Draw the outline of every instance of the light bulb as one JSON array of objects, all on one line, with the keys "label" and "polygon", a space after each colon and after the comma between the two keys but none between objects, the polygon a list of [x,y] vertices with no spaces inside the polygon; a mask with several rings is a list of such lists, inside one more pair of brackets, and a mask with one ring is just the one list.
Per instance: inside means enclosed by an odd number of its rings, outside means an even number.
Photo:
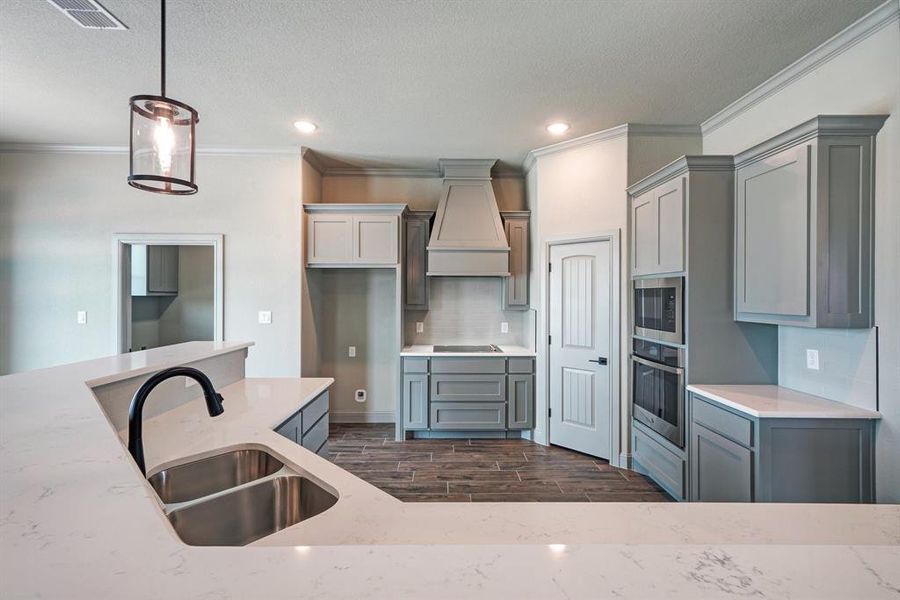
[{"label": "light bulb", "polygon": [[175,144],[175,134],[170,119],[160,115],[157,119],[157,124],[154,130],[154,149],[156,153],[161,173],[166,177],[170,174],[172,166],[172,160]]},{"label": "light bulb", "polygon": [[568,123],[561,122],[551,124],[546,127],[547,131],[554,135],[560,135],[568,131],[570,127]]}]

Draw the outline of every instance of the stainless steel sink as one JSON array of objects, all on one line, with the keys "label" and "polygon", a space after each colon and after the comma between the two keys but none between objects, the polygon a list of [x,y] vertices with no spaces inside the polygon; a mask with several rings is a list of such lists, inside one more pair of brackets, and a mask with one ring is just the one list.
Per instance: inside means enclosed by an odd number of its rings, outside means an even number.
[{"label": "stainless steel sink", "polygon": [[232,451],[165,469],[148,478],[150,483],[164,504],[170,504],[190,501],[250,482],[273,474],[283,467],[283,463],[263,450],[247,449]]},{"label": "stainless steel sink", "polygon": [[337,500],[336,496],[304,477],[291,475],[279,476],[173,510],[168,518],[181,539],[189,545],[206,546],[237,546],[244,545],[319,514],[333,506]]}]

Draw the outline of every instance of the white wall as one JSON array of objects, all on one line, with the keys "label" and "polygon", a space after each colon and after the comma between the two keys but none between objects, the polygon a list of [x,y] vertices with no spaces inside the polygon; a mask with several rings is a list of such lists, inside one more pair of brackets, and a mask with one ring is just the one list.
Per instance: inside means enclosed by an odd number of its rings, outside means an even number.
[{"label": "white wall", "polygon": [[[900,502],[900,310],[900,200],[900,35],[898,21],[894,21],[733,118],[703,137],[703,150],[707,154],[736,153],[819,114],[891,114],[876,139],[875,240],[875,320],[878,331],[878,407],[883,416],[876,438],[876,489],[879,502]],[[870,380],[875,372],[874,330],[830,331],[797,331],[791,328],[781,328],[780,379],[782,383],[838,400],[866,406],[875,406],[875,388]],[[817,346],[824,351],[822,369],[819,373],[806,371],[803,356],[796,349]],[[834,357],[840,364],[828,364],[828,356]]]},{"label": "white wall", "polygon": [[[193,196],[166,196],[135,190],[125,183],[129,163],[126,154],[60,154],[26,153],[0,155],[0,373],[40,368],[113,354],[112,233],[224,233],[224,338],[257,342],[248,357],[247,371],[250,376],[299,375],[299,294],[300,251],[299,156],[197,156],[197,180],[201,191]],[[257,325],[257,310],[273,311],[273,325]],[[76,325],[77,310],[87,310],[87,325]]]}]

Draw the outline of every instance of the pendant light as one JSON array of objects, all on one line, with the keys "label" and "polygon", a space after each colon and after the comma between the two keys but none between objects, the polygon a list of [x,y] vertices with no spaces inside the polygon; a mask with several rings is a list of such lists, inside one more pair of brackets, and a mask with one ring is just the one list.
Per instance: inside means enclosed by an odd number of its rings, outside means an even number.
[{"label": "pendant light", "polygon": [[197,111],[187,104],[166,97],[166,63],[165,58],[166,0],[161,0],[161,95],[137,95],[130,98],[130,166],[128,180],[129,185],[142,190],[165,194],[186,195],[195,193],[199,190],[195,182],[195,126],[199,119]]}]

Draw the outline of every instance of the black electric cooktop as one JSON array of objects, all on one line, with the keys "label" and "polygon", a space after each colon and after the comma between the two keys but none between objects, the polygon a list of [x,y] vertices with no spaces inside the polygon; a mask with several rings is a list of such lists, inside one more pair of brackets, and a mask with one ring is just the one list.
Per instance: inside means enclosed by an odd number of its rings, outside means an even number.
[{"label": "black electric cooktop", "polygon": [[482,352],[486,353],[495,352],[503,352],[497,345],[436,345],[432,347],[434,352],[443,353],[463,353]]}]

